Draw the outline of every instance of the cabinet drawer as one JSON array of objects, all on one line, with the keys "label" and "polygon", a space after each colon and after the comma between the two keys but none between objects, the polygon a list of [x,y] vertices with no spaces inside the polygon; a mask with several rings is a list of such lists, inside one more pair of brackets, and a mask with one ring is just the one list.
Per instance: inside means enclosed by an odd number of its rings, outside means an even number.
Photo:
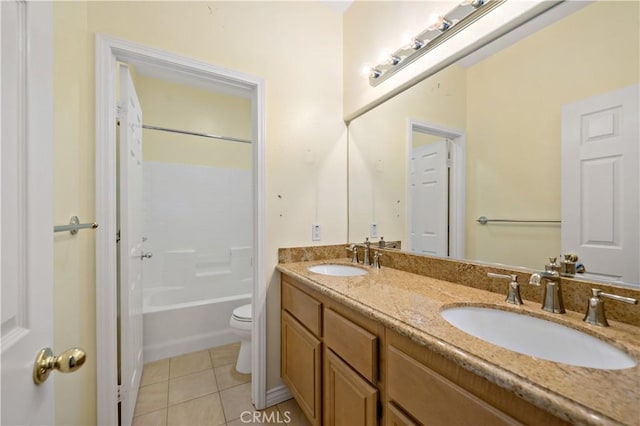
[{"label": "cabinet drawer", "polygon": [[325,309],[324,316],[324,340],[325,344],[341,357],[359,373],[372,383],[376,384],[378,367],[377,339],[376,336],[353,322],[330,309]]},{"label": "cabinet drawer", "polygon": [[282,309],[286,310],[292,315],[303,325],[316,336],[321,336],[322,316],[322,303],[290,284],[283,276],[282,285]]},{"label": "cabinet drawer", "polygon": [[519,423],[449,380],[441,376],[393,346],[388,346],[387,355],[388,398],[424,424],[468,425],[472,424],[493,425],[515,425]]},{"label": "cabinet drawer", "polygon": [[420,426],[407,416],[398,408],[392,403],[386,403],[385,426]]}]

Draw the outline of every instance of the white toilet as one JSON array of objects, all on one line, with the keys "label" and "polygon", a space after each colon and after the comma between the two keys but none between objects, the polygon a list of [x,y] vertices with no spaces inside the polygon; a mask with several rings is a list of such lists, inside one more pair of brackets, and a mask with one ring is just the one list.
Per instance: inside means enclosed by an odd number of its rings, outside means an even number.
[{"label": "white toilet", "polygon": [[251,341],[252,319],[252,304],[247,304],[234,309],[229,323],[232,330],[241,340],[241,345],[236,365],[236,370],[240,373],[247,374],[251,373]]}]

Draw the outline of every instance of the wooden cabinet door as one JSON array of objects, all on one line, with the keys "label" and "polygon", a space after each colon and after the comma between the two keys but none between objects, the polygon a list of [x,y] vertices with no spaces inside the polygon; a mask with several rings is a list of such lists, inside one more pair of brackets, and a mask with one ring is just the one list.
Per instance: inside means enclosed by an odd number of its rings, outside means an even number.
[{"label": "wooden cabinet door", "polygon": [[321,425],[321,342],[308,331],[294,318],[286,312],[282,310],[281,339],[281,374],[283,382],[287,385],[302,410],[313,425]]},{"label": "wooden cabinet door", "polygon": [[330,426],[373,426],[377,424],[377,412],[378,390],[370,384],[334,353],[330,349],[325,349],[325,358],[324,407],[324,424]]}]

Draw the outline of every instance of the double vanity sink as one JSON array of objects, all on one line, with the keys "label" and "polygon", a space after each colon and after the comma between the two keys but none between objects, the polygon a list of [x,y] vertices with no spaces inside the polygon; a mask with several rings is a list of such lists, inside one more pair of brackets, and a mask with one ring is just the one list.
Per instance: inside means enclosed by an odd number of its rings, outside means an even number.
[{"label": "double vanity sink", "polygon": [[277,266],[280,271],[302,281],[312,289],[332,298],[422,345],[430,348],[471,371],[520,395],[529,401],[575,423],[596,424],[640,424],[640,368],[637,361],[640,356],[640,334],[637,327],[617,322],[606,328],[582,323],[583,313],[569,311],[561,315],[541,311],[539,303],[528,301],[519,306],[504,304],[504,295],[390,268],[375,269],[357,266],[345,260],[288,263]]},{"label": "double vanity sink", "polygon": [[[610,370],[631,368],[637,365],[636,360],[625,352],[602,340],[572,328],[547,320],[513,311],[482,306],[457,306],[443,308],[439,314],[451,325],[473,336],[500,347],[537,358],[582,367]],[[323,275],[341,277],[349,277],[367,275],[367,269],[343,264],[321,264],[308,267],[308,271]]]}]

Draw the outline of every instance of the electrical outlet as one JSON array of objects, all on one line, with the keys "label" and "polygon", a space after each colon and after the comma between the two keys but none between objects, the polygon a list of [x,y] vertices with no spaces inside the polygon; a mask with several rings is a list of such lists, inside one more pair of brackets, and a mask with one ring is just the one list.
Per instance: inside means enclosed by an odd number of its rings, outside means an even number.
[{"label": "electrical outlet", "polygon": [[319,224],[313,224],[312,227],[312,241],[320,241],[321,239],[321,229]]},{"label": "electrical outlet", "polygon": [[375,224],[371,224],[370,229],[370,237],[375,238],[378,236],[378,229],[377,224],[373,223]]}]

